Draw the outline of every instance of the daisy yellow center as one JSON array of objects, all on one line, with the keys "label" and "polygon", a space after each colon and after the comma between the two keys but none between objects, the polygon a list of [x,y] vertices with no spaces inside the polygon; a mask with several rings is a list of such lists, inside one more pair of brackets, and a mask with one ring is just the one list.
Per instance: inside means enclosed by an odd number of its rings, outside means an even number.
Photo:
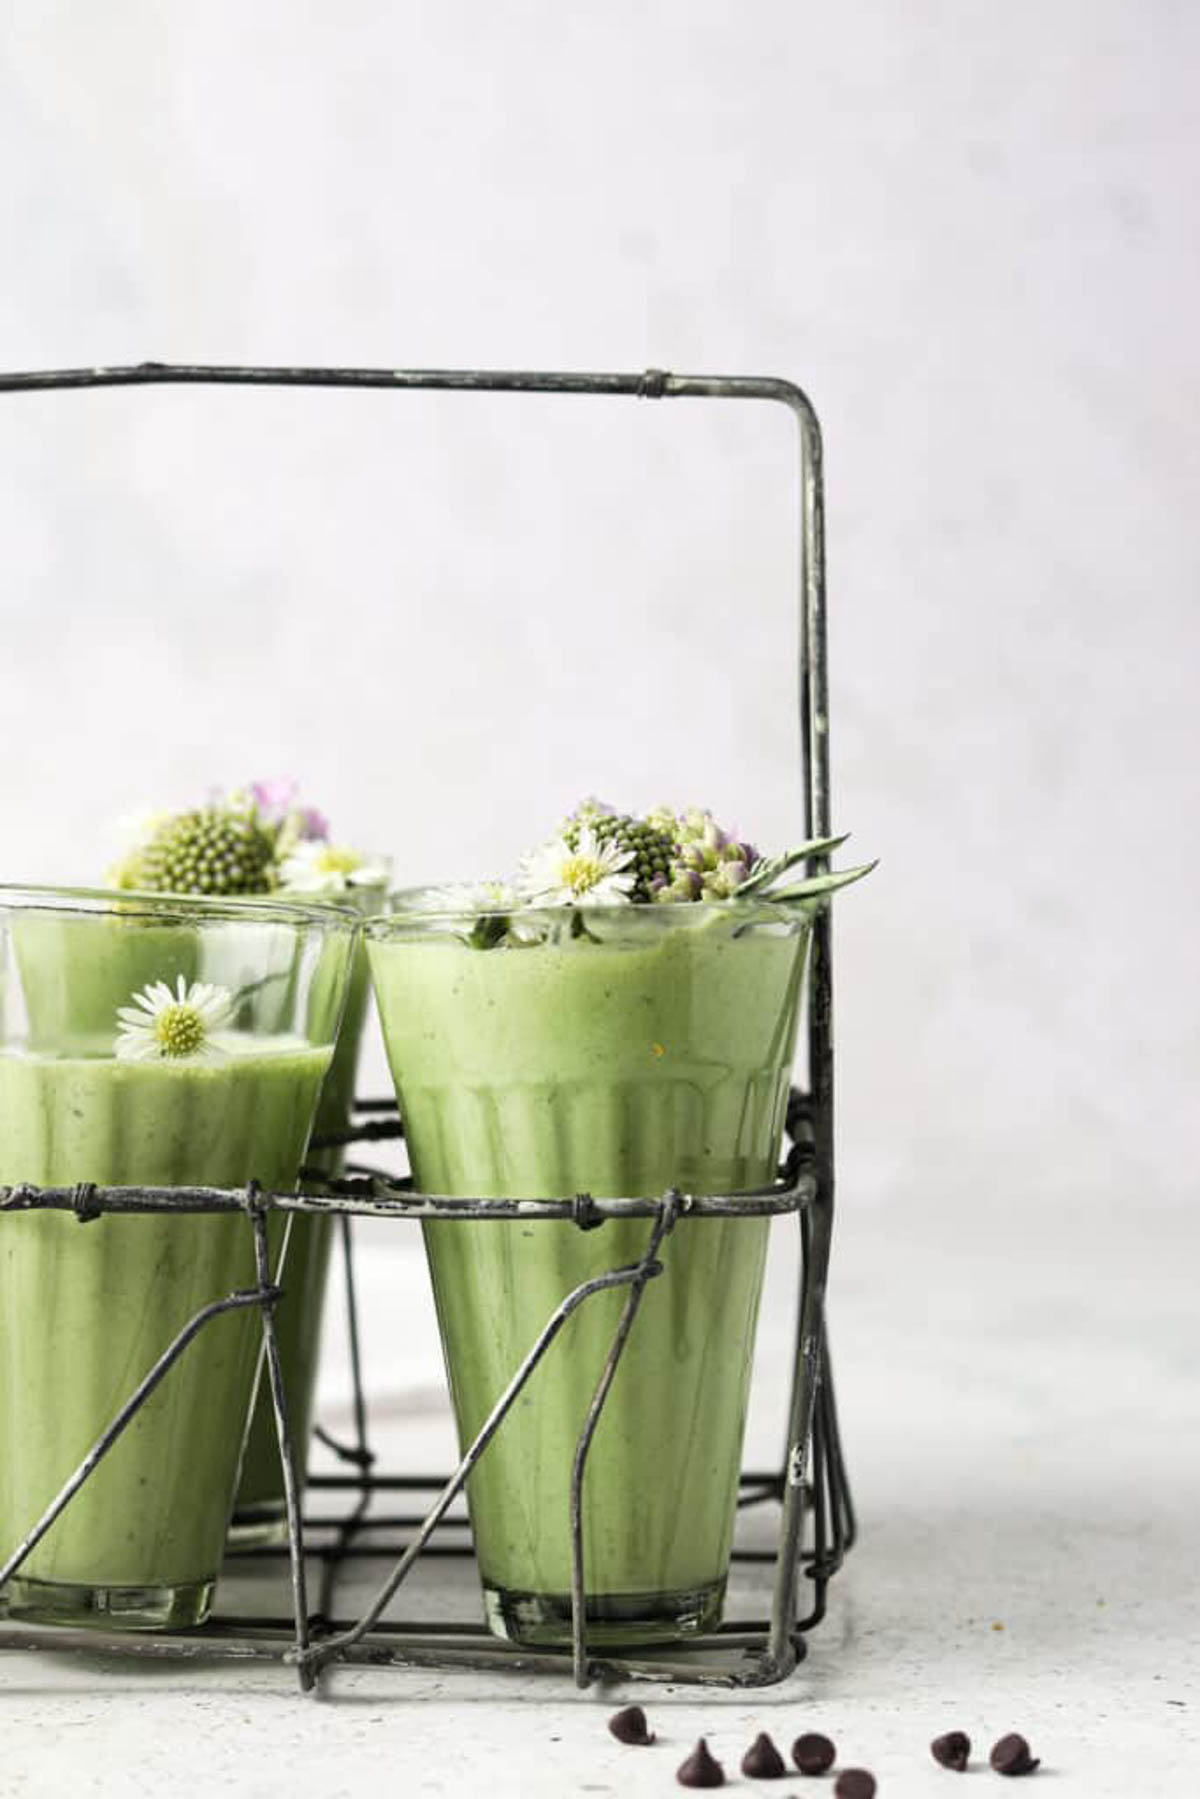
[{"label": "daisy yellow center", "polygon": [[561,868],[561,879],[563,884],[576,894],[586,892],[602,879],[606,871],[604,866],[596,857],[580,854],[573,854],[564,861]]},{"label": "daisy yellow center", "polygon": [[168,1057],[184,1057],[194,1054],[203,1047],[207,1034],[205,1022],[195,1007],[184,1003],[175,1003],[163,1008],[156,1017],[152,1027],[154,1039],[162,1055]]},{"label": "daisy yellow center", "polygon": [[329,845],[322,848],[316,858],[316,866],[320,873],[346,875],[355,871],[361,865],[361,858],[353,849],[344,849]]}]

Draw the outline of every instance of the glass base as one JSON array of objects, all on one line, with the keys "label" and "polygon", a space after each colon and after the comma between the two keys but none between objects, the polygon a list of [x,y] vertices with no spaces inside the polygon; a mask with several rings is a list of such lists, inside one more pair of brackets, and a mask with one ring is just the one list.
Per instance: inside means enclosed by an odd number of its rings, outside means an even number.
[{"label": "glass base", "polygon": [[[724,1579],[707,1585],[673,1592],[590,1596],[586,1603],[587,1642],[590,1648],[624,1648],[655,1643],[683,1642],[717,1628],[721,1619],[725,1589]],[[484,1582],[484,1600],[487,1625],[495,1635],[521,1646],[570,1646],[572,1639],[570,1594],[537,1594],[496,1587]]]},{"label": "glass base", "polygon": [[226,1538],[226,1551],[231,1554],[245,1554],[286,1545],[289,1539],[285,1499],[281,1497],[277,1500],[261,1501],[235,1510]]},{"label": "glass base", "polygon": [[43,1581],[14,1575],[4,1591],[8,1618],[33,1623],[113,1630],[171,1630],[192,1628],[204,1623],[208,1616],[215,1586],[214,1580],[178,1586],[95,1586]]}]

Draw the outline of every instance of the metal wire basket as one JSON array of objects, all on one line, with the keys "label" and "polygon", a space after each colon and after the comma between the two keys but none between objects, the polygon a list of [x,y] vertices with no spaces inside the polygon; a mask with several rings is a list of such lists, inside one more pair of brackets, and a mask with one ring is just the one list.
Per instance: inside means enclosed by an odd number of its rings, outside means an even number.
[{"label": "metal wire basket", "polygon": [[[585,1194],[532,1200],[436,1197],[368,1170],[300,1194],[198,1188],[0,1188],[0,1213],[69,1210],[84,1224],[106,1213],[244,1213],[254,1242],[257,1283],[199,1311],[144,1377],[39,1520],[0,1564],[0,1614],[5,1585],[190,1344],[212,1319],[233,1309],[259,1308],[285,1488],[291,1615],[222,1616],[191,1632],[153,1635],[57,1626],[0,1625],[0,1649],[54,1648],[158,1659],[282,1660],[294,1664],[305,1691],[334,1662],[505,1669],[572,1675],[576,1683],[625,1678],[752,1687],[780,1681],[804,1655],[805,1634],[824,1616],[827,1586],[854,1540],[855,1520],[841,1447],[826,1336],[824,1302],[834,1203],[831,941],[828,907],[814,917],[807,1028],[808,1089],[791,1094],[787,1157],[771,1187],[743,1194],[599,1199]],[[770,1617],[731,1621],[671,1655],[599,1656],[588,1647],[582,1488],[589,1449],[625,1345],[663,1264],[658,1255],[670,1233],[706,1216],[797,1216],[801,1245],[798,1306],[784,1455],[779,1469],[742,1474],[738,1507],[778,1507],[775,1550],[734,1548],[734,1560],[773,1564]],[[350,1226],[355,1215],[402,1220],[560,1219],[564,1212],[581,1230],[618,1216],[653,1220],[644,1255],[574,1289],[546,1322],[485,1424],[448,1477],[380,1473],[368,1441]],[[572,1642],[570,1650],[521,1650],[491,1638],[481,1626],[433,1620],[393,1623],[384,1614],[420,1556],[472,1554],[459,1500],[471,1472],[570,1314],[597,1291],[624,1288],[625,1302],[576,1448],[570,1485]],[[17,392],[171,383],[435,390],[767,401],[788,406],[798,423],[800,459],[800,740],[806,823],[810,839],[830,836],[821,438],[816,413],[800,388],[775,379],[616,374],[145,365],[0,375],[0,391]],[[342,1233],[354,1390],[355,1442],[332,1445],[352,1472],[309,1478],[308,1495],[341,1508],[333,1517],[303,1509],[273,1312],[282,1290],[271,1281],[267,1221],[272,1212],[334,1215]],[[383,1558],[394,1564],[359,1617],[337,1617],[337,1582],[353,1561]],[[340,1145],[402,1134],[391,1102],[363,1102]],[[371,1513],[382,1495],[417,1501],[426,1493],[430,1503],[393,1514]],[[309,1575],[320,1568],[318,1601],[310,1603]],[[812,1585],[811,1601],[799,1604],[801,1572]]]}]

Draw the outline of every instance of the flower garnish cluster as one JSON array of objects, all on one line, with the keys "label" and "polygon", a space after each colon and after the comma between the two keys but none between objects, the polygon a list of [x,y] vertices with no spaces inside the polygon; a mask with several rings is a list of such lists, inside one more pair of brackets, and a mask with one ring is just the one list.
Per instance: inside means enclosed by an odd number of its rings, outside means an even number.
[{"label": "flower garnish cluster", "polygon": [[523,859],[516,884],[520,897],[533,904],[669,903],[731,898],[759,859],[754,848],[720,826],[709,811],[693,808],[679,814],[662,807],[642,816],[619,812],[596,799],[585,800],[563,822],[558,834]]},{"label": "flower garnish cluster", "polygon": [[593,909],[636,905],[651,906],[733,901],[752,896],[774,902],[813,902],[869,872],[870,865],[834,874],[822,866],[794,877],[798,866],[824,860],[845,838],[812,839],[775,857],[763,857],[752,844],[720,825],[709,810],[693,807],[679,813],[663,806],[641,815],[623,813],[596,799],[585,800],[568,815],[554,835],[523,856],[514,878],[423,890],[417,904],[429,913],[475,918],[467,939],[483,948],[502,941],[535,942],[541,934],[526,914],[544,908],[570,908],[577,935],[583,914]]},{"label": "flower garnish cluster", "polygon": [[134,822],[131,847],[108,875],[108,884],[122,890],[221,896],[240,896],[271,893],[332,897],[354,888],[387,885],[388,866],[351,847],[332,841],[327,819],[315,808],[302,804],[294,780],[253,782],[227,795],[214,795],[202,805],[176,813],[151,813]]}]

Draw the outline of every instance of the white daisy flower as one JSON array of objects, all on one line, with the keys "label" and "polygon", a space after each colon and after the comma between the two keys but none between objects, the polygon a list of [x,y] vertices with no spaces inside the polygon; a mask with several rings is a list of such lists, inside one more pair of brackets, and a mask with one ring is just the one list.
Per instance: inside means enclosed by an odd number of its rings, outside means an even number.
[{"label": "white daisy flower", "polygon": [[213,1060],[225,1053],[213,1037],[230,1024],[233,1014],[232,996],[225,987],[206,983],[189,984],[180,974],[174,994],[164,981],[154,982],[133,996],[133,1005],[119,1009],[117,1016],[121,1028],[114,1044],[117,1059],[137,1061],[168,1059]]},{"label": "white daisy flower", "polygon": [[605,905],[630,903],[630,894],[637,876],[629,867],[635,856],[611,841],[600,842],[589,824],[581,825],[575,849],[561,836],[542,845],[522,861],[517,889],[528,903],[539,905]]},{"label": "white daisy flower", "polygon": [[318,839],[307,839],[294,843],[280,866],[280,882],[283,892],[327,894],[341,893],[352,887],[387,884],[388,870],[384,864],[370,862],[361,852]]}]

